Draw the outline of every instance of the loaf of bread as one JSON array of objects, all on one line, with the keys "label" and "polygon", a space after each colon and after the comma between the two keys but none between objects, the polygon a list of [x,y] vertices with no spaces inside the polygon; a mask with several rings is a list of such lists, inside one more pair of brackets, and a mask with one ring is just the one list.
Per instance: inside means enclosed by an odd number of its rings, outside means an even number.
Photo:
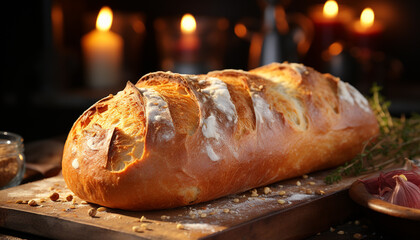
[{"label": "loaf of bread", "polygon": [[294,63],[274,63],[250,71],[228,70],[210,72],[206,75],[185,75],[167,72],[156,72],[145,75],[134,85],[128,82],[124,90],[100,100],[82,114],[72,127],[65,145],[62,165],[64,178],[69,188],[78,196],[86,201],[113,208],[132,210],[142,210],[170,208],[202,202],[265,185],[284,179],[339,165],[351,159],[361,151],[363,144],[378,133],[377,121],[366,100],[354,87],[328,74],[322,74],[308,67]]}]

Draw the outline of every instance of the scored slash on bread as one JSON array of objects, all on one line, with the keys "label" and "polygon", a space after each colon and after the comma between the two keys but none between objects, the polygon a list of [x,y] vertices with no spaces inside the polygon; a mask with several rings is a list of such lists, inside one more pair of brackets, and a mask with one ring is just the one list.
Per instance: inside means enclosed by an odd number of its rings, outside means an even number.
[{"label": "scored slash on bread", "polygon": [[204,75],[186,75],[167,72],[158,72],[145,75],[134,85],[129,82],[124,90],[101,100],[85,111],[72,127],[65,145],[63,157],[63,176],[69,188],[82,199],[108,207],[132,210],[162,209],[198,203],[272,183],[280,180],[339,165],[349,160],[361,151],[363,144],[378,133],[376,118],[370,109],[367,100],[354,88],[329,74],[322,74],[308,67],[293,63],[275,63],[249,71],[233,70],[214,71]]}]

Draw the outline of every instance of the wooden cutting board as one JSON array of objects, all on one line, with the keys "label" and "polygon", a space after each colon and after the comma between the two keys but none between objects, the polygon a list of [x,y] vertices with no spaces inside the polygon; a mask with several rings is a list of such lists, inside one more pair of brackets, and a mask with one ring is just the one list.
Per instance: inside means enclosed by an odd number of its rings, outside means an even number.
[{"label": "wooden cutting board", "polygon": [[[2,227],[56,239],[231,239],[298,239],[315,234],[343,221],[360,208],[348,198],[347,189],[357,178],[346,178],[338,184],[326,185],[322,182],[328,171],[323,171],[306,176],[276,183],[268,186],[269,189],[257,188],[257,196],[249,191],[239,194],[232,195],[212,201],[191,206],[167,210],[134,212],[106,208],[105,211],[98,211],[95,217],[89,216],[88,211],[92,208],[97,209],[101,206],[84,202],[76,196],[72,201],[66,201],[66,196],[73,193],[66,187],[62,176],[50,178],[0,191],[0,227]],[[53,192],[57,192],[60,196],[59,201],[51,201],[48,197]],[[38,206],[30,206],[24,203],[33,199],[37,202]],[[137,227],[138,231],[132,229]]]}]

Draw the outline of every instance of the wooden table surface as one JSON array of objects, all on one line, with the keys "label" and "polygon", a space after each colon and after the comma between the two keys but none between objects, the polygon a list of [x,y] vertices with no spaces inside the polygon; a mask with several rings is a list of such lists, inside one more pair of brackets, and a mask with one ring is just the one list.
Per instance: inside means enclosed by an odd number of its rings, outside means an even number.
[{"label": "wooden table surface", "polygon": [[[252,196],[251,191],[233,195],[212,201],[191,206],[159,211],[133,212],[107,208],[92,218],[88,214],[89,208],[99,209],[98,205],[85,203],[75,195],[72,201],[65,200],[66,195],[73,194],[67,188],[61,175],[27,183],[16,187],[0,191],[0,226],[4,236],[13,235],[32,238],[39,236],[57,239],[83,239],[87,236],[91,239],[251,239],[295,239],[324,237],[332,233],[335,237],[342,235],[330,230],[331,226],[338,226],[349,219],[358,217],[362,209],[349,198],[347,189],[357,178],[346,178],[338,184],[327,185],[322,181],[329,171],[322,171],[305,176],[276,183],[268,186],[271,191],[264,193],[264,188],[257,188],[258,196]],[[34,143],[28,146],[26,154],[29,162],[43,164],[44,170],[60,164],[63,139],[54,139]],[[60,193],[60,200],[55,203],[47,197],[54,191]],[[28,201],[32,199],[37,200],[37,206],[15,203],[21,201]],[[134,232],[132,227],[138,227],[140,231]],[[281,197],[280,191],[286,192]],[[176,228],[181,224],[183,229]],[[139,220],[144,216],[146,220]],[[321,232],[325,234],[316,235]]]}]

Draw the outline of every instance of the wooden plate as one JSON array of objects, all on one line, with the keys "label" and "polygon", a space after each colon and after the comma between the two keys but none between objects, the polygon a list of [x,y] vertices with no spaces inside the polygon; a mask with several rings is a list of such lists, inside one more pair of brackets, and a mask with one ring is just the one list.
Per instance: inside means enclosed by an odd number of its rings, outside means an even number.
[{"label": "wooden plate", "polygon": [[411,220],[420,221],[420,209],[410,208],[397,205],[384,201],[374,196],[367,191],[363,183],[359,181],[355,181],[351,186],[349,190],[350,197],[356,202],[361,205],[366,207],[372,210],[395,217],[403,218]]}]

